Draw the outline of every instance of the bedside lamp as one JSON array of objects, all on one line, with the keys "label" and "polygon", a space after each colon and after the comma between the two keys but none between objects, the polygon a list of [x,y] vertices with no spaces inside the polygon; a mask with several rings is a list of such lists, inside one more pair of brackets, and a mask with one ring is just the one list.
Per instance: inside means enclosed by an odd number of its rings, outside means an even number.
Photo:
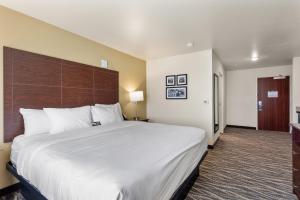
[{"label": "bedside lamp", "polygon": [[135,118],[133,119],[138,120],[138,114],[137,107],[137,103],[141,101],[144,101],[144,98],[143,91],[132,91],[134,92],[130,92],[130,101],[135,103],[136,105],[136,109]]}]

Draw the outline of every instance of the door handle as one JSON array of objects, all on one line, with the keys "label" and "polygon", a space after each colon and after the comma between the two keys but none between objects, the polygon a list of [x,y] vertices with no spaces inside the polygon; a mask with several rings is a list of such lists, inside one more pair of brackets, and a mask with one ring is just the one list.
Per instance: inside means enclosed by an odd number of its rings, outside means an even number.
[{"label": "door handle", "polygon": [[263,109],[263,105],[262,101],[258,101],[258,111],[262,111]]}]

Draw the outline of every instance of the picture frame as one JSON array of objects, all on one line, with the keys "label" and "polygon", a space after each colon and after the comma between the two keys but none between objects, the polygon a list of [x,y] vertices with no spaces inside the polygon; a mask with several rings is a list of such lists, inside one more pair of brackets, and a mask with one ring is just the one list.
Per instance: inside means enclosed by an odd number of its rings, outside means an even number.
[{"label": "picture frame", "polygon": [[176,100],[181,99],[187,99],[187,86],[183,86],[181,87],[167,87],[166,90],[166,99],[175,99],[173,100],[178,99]]},{"label": "picture frame", "polygon": [[166,77],[166,86],[175,86],[175,80],[176,76],[174,75],[169,75],[167,76]]},{"label": "picture frame", "polygon": [[178,86],[183,85],[187,85],[188,81],[187,78],[187,74],[180,74],[178,75],[177,76],[177,84]]}]

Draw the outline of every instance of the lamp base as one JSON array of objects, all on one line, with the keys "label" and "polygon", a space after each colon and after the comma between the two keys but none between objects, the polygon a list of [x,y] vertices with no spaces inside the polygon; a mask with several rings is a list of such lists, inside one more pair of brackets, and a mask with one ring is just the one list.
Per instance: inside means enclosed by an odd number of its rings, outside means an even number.
[{"label": "lamp base", "polygon": [[134,117],[133,120],[137,121],[141,118],[138,117]]}]

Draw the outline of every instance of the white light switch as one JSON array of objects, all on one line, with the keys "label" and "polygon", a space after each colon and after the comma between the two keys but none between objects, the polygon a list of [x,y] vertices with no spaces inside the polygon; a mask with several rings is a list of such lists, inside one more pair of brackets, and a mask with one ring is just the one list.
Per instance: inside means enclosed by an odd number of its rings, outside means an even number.
[{"label": "white light switch", "polygon": [[100,66],[103,68],[108,68],[108,61],[104,59],[101,59]]}]

